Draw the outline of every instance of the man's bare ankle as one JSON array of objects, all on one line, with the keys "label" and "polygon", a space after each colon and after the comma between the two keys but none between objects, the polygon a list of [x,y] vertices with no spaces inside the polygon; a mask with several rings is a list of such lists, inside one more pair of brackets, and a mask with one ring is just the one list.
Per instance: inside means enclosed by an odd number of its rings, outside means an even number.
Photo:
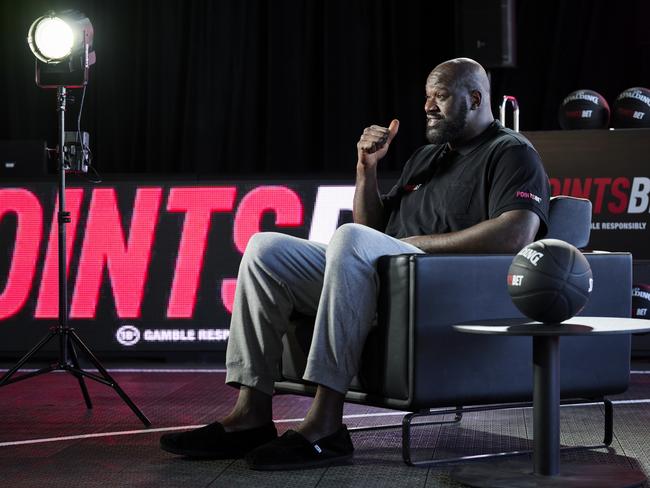
[{"label": "man's bare ankle", "polygon": [[230,416],[223,419],[221,422],[226,432],[233,432],[252,429],[261,427],[271,422],[271,419],[264,417],[230,417]]},{"label": "man's bare ankle", "polygon": [[315,442],[336,432],[341,428],[342,422],[335,423],[331,422],[324,424],[321,423],[317,424],[310,422],[302,422],[295,430],[308,440],[311,442]]}]

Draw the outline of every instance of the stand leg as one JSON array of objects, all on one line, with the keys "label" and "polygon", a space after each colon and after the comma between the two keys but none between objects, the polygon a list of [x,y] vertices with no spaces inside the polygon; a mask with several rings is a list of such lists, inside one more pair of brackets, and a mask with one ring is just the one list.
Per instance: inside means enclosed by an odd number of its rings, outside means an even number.
[{"label": "stand leg", "polygon": [[[78,374],[73,372],[72,374],[76,376],[79,382],[83,397],[85,402],[88,409],[92,409],[92,402],[89,395],[85,382],[83,375]],[[81,370],[79,363],[77,354],[72,341],[68,335],[67,341],[68,343],[68,350],[70,353],[72,365],[78,370]]]},{"label": "stand leg", "polygon": [[[37,352],[43,347],[56,335],[56,331],[50,331],[47,335],[19,360],[0,380],[0,386],[22,380],[36,375],[36,373],[25,375],[15,378],[11,382],[10,380],[13,375]],[[44,370],[41,372],[49,372],[55,368],[46,368],[48,371]]]},{"label": "stand leg", "polygon": [[109,384],[118,394],[122,399],[143,423],[147,427],[152,424],[149,420],[131,400],[125,392],[121,388],[118,383],[114,380],[97,359],[89,348],[85,345],[74,331],[70,329],[70,340],[78,345],[81,350],[86,354],[91,362],[98,370],[103,377],[108,380]]},{"label": "stand leg", "polygon": [[[5,385],[57,370],[67,371],[78,379],[87,408],[92,409],[92,403],[85,383],[84,376],[109,386],[115,390],[122,399],[143,423],[147,427],[151,425],[150,421],[138,408],[99,362],[92,352],[80,339],[73,329],[57,327],[51,329],[50,333],[46,336],[13,366],[0,380],[0,387]],[[59,362],[34,372],[23,374],[17,377],[11,378],[30,358],[50,341],[54,336],[65,336],[61,342],[65,343],[64,354],[60,355]],[[78,346],[88,357],[101,374],[100,376],[85,372],[80,367],[77,352],[74,345],[76,341]],[[70,355],[70,365],[66,355]]]}]

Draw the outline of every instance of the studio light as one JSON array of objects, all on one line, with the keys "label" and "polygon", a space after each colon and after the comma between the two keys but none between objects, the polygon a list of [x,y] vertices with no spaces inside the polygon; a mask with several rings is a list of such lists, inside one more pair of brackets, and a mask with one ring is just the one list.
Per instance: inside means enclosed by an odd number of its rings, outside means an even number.
[{"label": "studio light", "polygon": [[33,22],[28,33],[28,44],[36,58],[36,82],[38,86],[45,88],[55,88],[61,86],[72,88],[84,86],[88,83],[88,69],[95,61],[95,54],[92,50],[93,37],[94,31],[90,20],[81,12],[74,10],[68,10],[58,13],[52,12],[40,17]]},{"label": "studio light", "polygon": [[[59,301],[58,324],[51,327],[49,333],[0,378],[0,387],[53,371],[65,371],[77,378],[87,409],[93,408],[85,380],[86,378],[112,387],[116,392],[146,426],[152,424],[110,375],[69,324],[68,317],[67,257],[66,224],[71,222],[71,214],[66,209],[66,171],[87,172],[87,143],[81,135],[79,124],[81,107],[79,112],[77,130],[71,143],[66,143],[65,117],[68,88],[83,88],[81,102],[82,107],[87,84],[89,67],[95,62],[95,54],[91,52],[93,33],[92,25],[85,15],[77,11],[67,10],[59,14],[49,13],[33,22],[28,32],[28,43],[36,58],[36,83],[40,88],[57,88],[58,136],[57,154],[58,158],[58,211],[57,215],[58,235],[58,295]],[[20,368],[53,339],[59,344],[58,360],[47,367],[35,371],[14,376]],[[97,374],[83,370],[78,359],[81,353],[97,368]]]},{"label": "studio light", "polygon": [[28,39],[30,47],[37,58],[46,63],[57,63],[71,54],[74,41],[72,29],[65,21],[58,17],[50,16],[45,16],[36,20],[32,25],[29,32]]}]

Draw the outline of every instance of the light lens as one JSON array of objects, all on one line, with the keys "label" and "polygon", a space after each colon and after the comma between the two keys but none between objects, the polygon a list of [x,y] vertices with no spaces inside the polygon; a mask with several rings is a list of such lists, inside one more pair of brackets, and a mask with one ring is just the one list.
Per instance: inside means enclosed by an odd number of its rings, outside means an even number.
[{"label": "light lens", "polygon": [[74,36],[71,27],[64,21],[57,17],[45,17],[36,24],[33,33],[33,38],[34,46],[46,61],[55,61],[63,59],[71,53],[74,42]]}]

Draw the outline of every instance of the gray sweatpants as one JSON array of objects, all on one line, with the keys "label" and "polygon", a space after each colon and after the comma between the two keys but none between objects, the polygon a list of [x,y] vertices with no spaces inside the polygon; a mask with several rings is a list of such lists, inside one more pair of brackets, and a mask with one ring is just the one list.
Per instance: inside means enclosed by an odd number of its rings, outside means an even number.
[{"label": "gray sweatpants", "polygon": [[287,330],[292,312],[315,316],[315,328],[306,368],[304,379],[344,393],[358,370],[362,349],[376,313],[378,282],[375,262],[382,255],[423,252],[416,247],[359,224],[344,224],[336,230],[328,246],[283,234],[267,232],[255,234],[249,242],[240,265],[231,321],[226,360],[227,373],[226,382],[248,386],[271,395],[282,351],[282,338]]}]

